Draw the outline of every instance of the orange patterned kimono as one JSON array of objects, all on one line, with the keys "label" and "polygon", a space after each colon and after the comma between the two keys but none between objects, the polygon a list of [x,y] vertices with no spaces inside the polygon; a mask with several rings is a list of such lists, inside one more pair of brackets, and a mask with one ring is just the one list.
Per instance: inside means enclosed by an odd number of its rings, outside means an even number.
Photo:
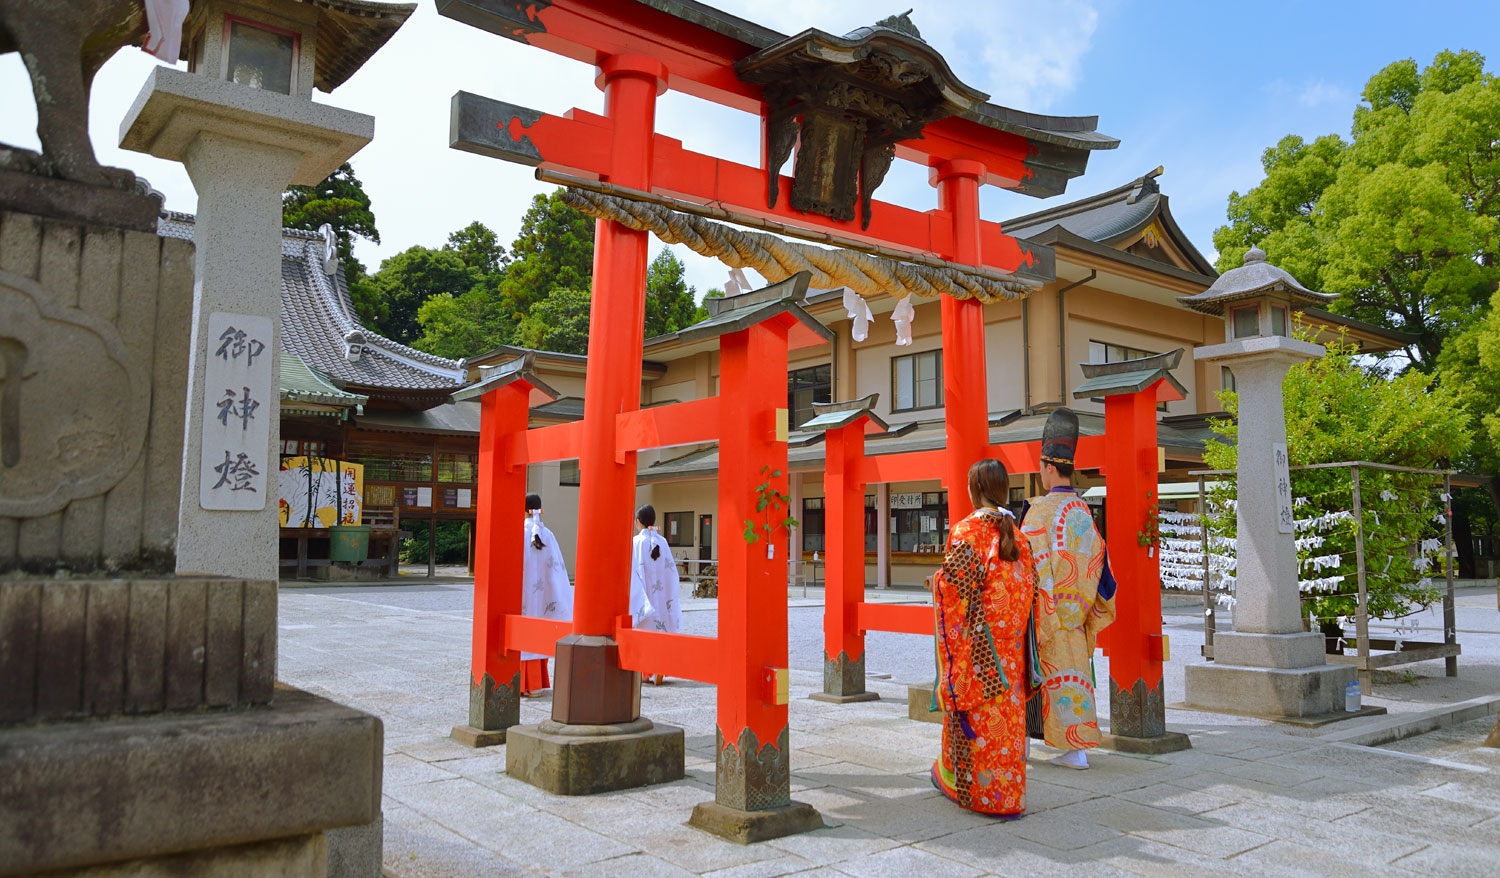
[{"label": "orange patterned kimono", "polygon": [[934,696],[944,711],[942,753],[932,770],[933,785],[963,808],[999,816],[1020,816],[1025,810],[1026,759],[1024,650],[1026,629],[1035,591],[1035,572],[1029,549],[1017,528],[1018,559],[1011,563],[998,558],[999,532],[990,512],[975,512],[953,527],[943,567],[934,581],[937,669]]},{"label": "orange patterned kimono", "polygon": [[1040,669],[1045,679],[1038,697],[1042,698],[1045,743],[1049,746],[1067,750],[1085,750],[1102,743],[1097,721],[1094,683],[1091,666],[1097,636],[1115,617],[1115,583],[1109,572],[1105,546],[1086,503],[1073,490],[1060,488],[1031,500],[1022,525],[1022,536],[1029,544],[1037,566],[1038,603],[1035,620]]}]

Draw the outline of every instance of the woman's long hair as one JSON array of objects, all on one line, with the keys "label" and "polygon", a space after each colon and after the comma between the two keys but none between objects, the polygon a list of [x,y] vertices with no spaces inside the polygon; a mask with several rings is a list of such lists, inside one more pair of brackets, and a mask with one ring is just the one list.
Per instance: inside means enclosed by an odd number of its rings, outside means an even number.
[{"label": "woman's long hair", "polygon": [[[636,519],[644,528],[649,528],[655,525],[656,519],[656,513],[653,506],[649,504],[645,504],[636,510]],[[653,541],[650,556],[652,560],[659,560],[661,556],[660,547]]]},{"label": "woman's long hair", "polygon": [[[1004,509],[1009,496],[1008,474],[1003,464],[994,458],[980,460],[973,464],[968,475],[968,485],[971,497],[978,500],[981,507],[993,509]],[[999,556],[1002,560],[1013,562],[1019,558],[1019,549],[1016,538],[1015,524],[1011,515],[1003,514],[990,516],[995,522],[1000,533]]]}]

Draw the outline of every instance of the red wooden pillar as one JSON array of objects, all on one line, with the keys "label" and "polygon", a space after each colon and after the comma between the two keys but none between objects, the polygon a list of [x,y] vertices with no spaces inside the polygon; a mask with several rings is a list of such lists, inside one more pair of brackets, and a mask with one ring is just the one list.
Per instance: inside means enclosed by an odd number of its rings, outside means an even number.
[{"label": "red wooden pillar", "polygon": [[[989,435],[983,303],[975,299],[962,300],[943,295],[940,303],[943,345],[943,381],[947,446],[943,480],[948,493],[950,524],[958,522],[972,510],[967,491],[967,473],[974,462],[988,455]],[[933,168],[939,191],[939,207],[951,215],[953,226],[953,249],[943,257],[962,264],[981,265],[979,187],[985,172],[982,162],[956,158]]]},{"label": "red wooden pillar", "polygon": [[[629,568],[637,452],[616,453],[616,416],[639,408],[648,235],[602,219],[597,223],[590,318],[590,347],[584,398],[584,429],[580,460],[580,507],[573,634],[558,643],[553,719],[562,723],[607,724],[631,722],[640,714],[633,673],[619,669],[617,651],[611,639],[618,617],[628,614]],[[619,55],[603,59],[599,68],[605,94],[605,114],[612,123],[608,182],[648,190],[656,98],[666,86],[666,68],[645,56]]]},{"label": "red wooden pillar", "polygon": [[1165,704],[1162,685],[1165,642],[1161,632],[1160,563],[1157,547],[1141,547],[1138,536],[1147,530],[1148,503],[1158,489],[1157,420],[1158,382],[1139,392],[1106,396],[1106,443],[1105,447],[1107,534],[1110,566],[1117,584],[1116,619],[1108,629],[1110,732],[1117,738],[1158,738],[1165,735]]},{"label": "red wooden pillar", "polygon": [[[759,811],[790,806],[788,715],[784,690],[777,691],[788,665],[787,611],[784,556],[768,557],[765,534],[751,544],[740,535],[748,521],[759,527],[766,517],[756,510],[758,487],[772,471],[782,474],[769,480],[776,491],[787,492],[787,443],[777,430],[777,411],[786,405],[787,325],[768,322],[722,337],[720,351],[721,399],[743,413],[744,421],[725,430],[720,441],[718,503],[721,526],[719,546],[718,642],[723,664],[719,678],[716,804],[737,811]],[[772,516],[773,527],[785,516]]]},{"label": "red wooden pillar", "polygon": [[864,457],[864,437],[867,421],[861,418],[846,426],[826,432],[825,512],[826,556],[824,691],[810,696],[816,700],[843,703],[878,699],[878,694],[866,690],[864,634],[857,627],[858,605],[865,599],[865,484],[859,477],[860,464]]},{"label": "red wooden pillar", "polygon": [[469,726],[455,729],[455,736],[477,746],[504,742],[504,730],[519,722],[519,652],[504,650],[504,616],[521,613],[524,503],[527,470],[507,459],[512,437],[519,438],[528,428],[530,385],[517,381],[489,391],[481,399],[481,429],[479,449],[477,515],[475,534],[475,575]]}]

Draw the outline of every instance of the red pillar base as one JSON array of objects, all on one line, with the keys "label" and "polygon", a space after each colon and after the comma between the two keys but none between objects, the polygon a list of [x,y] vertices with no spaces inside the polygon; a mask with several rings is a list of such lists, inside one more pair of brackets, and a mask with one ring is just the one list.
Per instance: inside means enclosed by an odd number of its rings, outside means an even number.
[{"label": "red pillar base", "polygon": [[788,805],[765,810],[747,811],[725,807],[716,802],[704,802],[695,806],[689,825],[734,843],[747,844],[779,838],[825,828],[821,815],[812,805],[792,800]]},{"label": "red pillar base", "polygon": [[808,697],[812,700],[829,703],[851,703],[878,700],[879,695],[866,689],[865,661],[863,653],[856,659],[841,651],[836,658],[829,658],[825,652],[824,691],[811,693]]}]

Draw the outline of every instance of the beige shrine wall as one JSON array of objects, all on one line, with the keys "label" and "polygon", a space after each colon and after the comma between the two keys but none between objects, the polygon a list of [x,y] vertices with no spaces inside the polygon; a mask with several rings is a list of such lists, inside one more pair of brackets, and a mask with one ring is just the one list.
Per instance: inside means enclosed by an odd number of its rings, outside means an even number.
[{"label": "beige shrine wall", "polygon": [[[1200,381],[1192,356],[1193,348],[1204,343],[1204,322],[1201,315],[1087,287],[1082,287],[1067,293],[1067,350],[1068,372],[1066,386],[1069,405],[1081,411],[1104,412],[1104,403],[1071,399],[1071,389],[1085,381],[1080,363],[1089,360],[1089,344],[1094,341],[1125,346],[1155,353],[1164,353],[1179,347],[1185,349],[1182,362],[1173,373],[1188,391],[1186,400],[1168,403],[1167,416],[1199,412]],[[1218,404],[1214,401],[1208,410],[1216,410]],[[1153,327],[1150,332],[1139,327]]]}]

